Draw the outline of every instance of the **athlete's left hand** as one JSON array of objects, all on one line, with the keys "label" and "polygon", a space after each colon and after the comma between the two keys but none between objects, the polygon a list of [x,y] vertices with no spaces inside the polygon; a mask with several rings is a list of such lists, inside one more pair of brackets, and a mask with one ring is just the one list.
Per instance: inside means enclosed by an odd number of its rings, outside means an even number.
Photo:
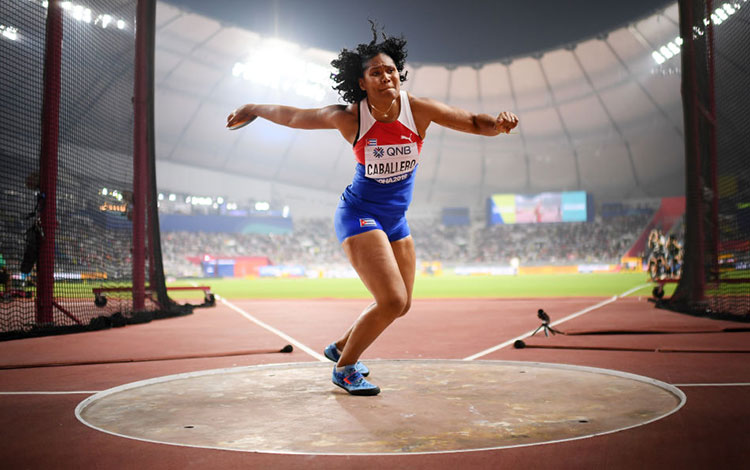
[{"label": "athlete's left hand", "polygon": [[510,112],[505,111],[499,114],[496,119],[495,126],[496,130],[500,133],[504,133],[509,134],[511,130],[517,126],[519,121],[517,116]]}]

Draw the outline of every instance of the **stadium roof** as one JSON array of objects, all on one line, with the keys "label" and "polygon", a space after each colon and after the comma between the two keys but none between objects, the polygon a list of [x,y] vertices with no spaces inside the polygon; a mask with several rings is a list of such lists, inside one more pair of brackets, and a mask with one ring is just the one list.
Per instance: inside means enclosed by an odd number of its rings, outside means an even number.
[{"label": "stadium roof", "polygon": [[[414,208],[429,210],[446,206],[480,207],[491,193],[528,193],[580,189],[592,192],[598,201],[679,195],[684,192],[684,162],[680,76],[677,4],[671,4],[655,13],[594,37],[525,55],[476,61],[466,65],[407,62],[409,78],[402,87],[414,95],[431,97],[466,109],[494,114],[506,109],[516,112],[521,120],[518,134],[493,138],[474,137],[432,125],[428,131],[417,177]],[[258,121],[235,133],[223,128],[227,113],[245,102],[272,102],[310,108],[340,102],[328,83],[329,62],[339,52],[300,45],[243,28],[160,1],[157,11],[156,64],[156,123],[159,184],[163,188],[268,200],[281,198],[295,206],[336,205],[336,195],[350,182],[353,172],[352,148],[334,131],[297,131]],[[353,42],[367,41],[368,37],[356,37]]]},{"label": "stadium roof", "polygon": [[233,25],[267,36],[275,36],[310,47],[336,51],[345,46],[371,39],[367,19],[374,19],[390,34],[404,34],[409,41],[409,58],[412,63],[465,64],[496,60],[502,57],[517,57],[557,47],[563,44],[584,40],[620,27],[657,11],[673,3],[668,0],[599,0],[595,2],[583,0],[537,0],[533,2],[512,2],[493,0],[473,0],[469,3],[452,0],[389,0],[367,1],[331,0],[221,0],[210,2],[202,0],[169,0],[170,4],[217,20],[224,24]]}]

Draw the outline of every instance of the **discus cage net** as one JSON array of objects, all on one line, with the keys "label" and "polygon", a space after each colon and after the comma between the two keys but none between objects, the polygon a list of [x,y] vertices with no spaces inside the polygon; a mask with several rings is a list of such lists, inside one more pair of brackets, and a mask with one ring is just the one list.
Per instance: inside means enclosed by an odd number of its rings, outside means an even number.
[{"label": "discus cage net", "polygon": [[97,329],[189,313],[191,308],[176,305],[167,296],[162,266],[157,209],[153,139],[153,39],[155,19],[155,0],[83,0],[87,3],[32,0],[4,0],[0,18],[0,139],[0,235],[0,340]]},{"label": "discus cage net", "polygon": [[750,95],[746,92],[750,84],[750,7],[748,0],[737,0],[727,3],[702,0],[680,0],[680,31],[682,39],[682,81],[686,158],[686,226],[684,271],[674,294],[665,304],[668,308],[689,313],[739,320],[750,321],[750,164]]}]

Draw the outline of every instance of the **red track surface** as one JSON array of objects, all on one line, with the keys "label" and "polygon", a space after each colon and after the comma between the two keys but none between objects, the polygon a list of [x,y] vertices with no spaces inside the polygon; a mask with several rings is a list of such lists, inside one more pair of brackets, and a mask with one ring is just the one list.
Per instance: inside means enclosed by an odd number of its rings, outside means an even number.
[{"label": "red track surface", "polygon": [[[585,365],[631,372],[678,385],[687,394],[687,404],[674,415],[647,425],[603,436],[568,442],[502,450],[449,454],[388,456],[316,456],[257,454],[160,445],[116,437],[88,428],[74,417],[74,407],[91,393],[64,395],[3,395],[0,401],[0,460],[5,468],[307,468],[481,468],[746,468],[750,452],[750,332],[694,333],[747,326],[743,324],[707,320],[656,309],[644,300],[626,297],[556,326],[566,332],[601,330],[669,330],[686,334],[562,336],[545,337],[539,333],[526,341],[527,349],[502,348],[479,359],[534,361]],[[267,353],[285,346],[286,341],[218,302],[216,308],[197,310],[195,315],[98,332],[0,343],[0,392],[57,391],[97,391],[139,380],[192,371],[266,363],[315,361],[297,347],[292,354]],[[464,358],[534,330],[539,324],[535,311],[544,307],[554,322],[603,300],[598,298],[515,300],[416,300],[411,312],[392,326],[367,352],[365,358]],[[320,351],[355,319],[367,300],[273,301],[234,301],[234,305],[316,351]],[[240,353],[247,355],[182,359],[177,358]],[[705,352],[654,352],[658,350],[701,350]],[[648,349],[652,351],[619,351],[615,348]],[[746,384],[742,385],[696,386],[696,384]],[[556,346],[560,349],[537,348],[533,346]]]}]

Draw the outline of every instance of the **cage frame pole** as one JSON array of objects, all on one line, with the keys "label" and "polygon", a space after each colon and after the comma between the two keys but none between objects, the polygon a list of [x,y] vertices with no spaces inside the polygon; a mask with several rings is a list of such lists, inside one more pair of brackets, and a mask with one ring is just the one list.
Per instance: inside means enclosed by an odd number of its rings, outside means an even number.
[{"label": "cage frame pole", "polygon": [[134,311],[142,311],[145,307],[145,260],[146,254],[145,237],[146,205],[148,197],[147,191],[149,178],[147,170],[148,148],[148,110],[147,49],[148,45],[147,34],[149,0],[137,0],[135,47],[134,114],[133,202],[132,219],[132,298]]},{"label": "cage frame pole", "polygon": [[[711,280],[716,283],[717,290],[721,281],[718,262],[720,248],[718,215],[719,209],[718,163],[717,142],[717,118],[715,86],[715,66],[714,62],[715,50],[713,19],[707,24],[708,42],[708,72],[709,120],[709,158],[711,185],[712,189],[711,212],[712,235],[713,249],[711,263],[712,274]],[[706,0],[706,17],[710,19],[713,8],[713,0]]]},{"label": "cage frame pole", "polygon": [[[691,111],[689,115],[690,120],[686,124],[686,151],[693,161],[686,161],[686,165],[693,165],[693,171],[688,173],[686,193],[686,197],[693,202],[688,207],[688,211],[692,205],[692,218],[693,246],[689,247],[695,252],[690,255],[693,260],[690,288],[692,301],[704,301],[704,295],[706,278],[704,256],[704,241],[703,210],[701,184],[701,162],[699,134],[699,117],[697,73],[697,62],[693,29],[694,17],[692,8],[687,0],[680,0],[681,9],[684,11],[687,28],[682,28],[684,45],[687,46],[687,53],[683,57],[689,62],[688,67],[683,67],[683,74],[688,73],[689,91],[683,85],[683,99],[687,99]],[[687,137],[692,136],[689,143]]]},{"label": "cage frame pole", "polygon": [[53,322],[54,293],[55,239],[57,224],[57,211],[56,207],[57,191],[60,107],[61,93],[61,71],[63,32],[63,11],[60,0],[51,0],[48,5],[45,32],[44,83],[41,130],[41,143],[39,167],[39,188],[41,201],[40,214],[42,233],[37,264],[36,324],[47,325]]}]

